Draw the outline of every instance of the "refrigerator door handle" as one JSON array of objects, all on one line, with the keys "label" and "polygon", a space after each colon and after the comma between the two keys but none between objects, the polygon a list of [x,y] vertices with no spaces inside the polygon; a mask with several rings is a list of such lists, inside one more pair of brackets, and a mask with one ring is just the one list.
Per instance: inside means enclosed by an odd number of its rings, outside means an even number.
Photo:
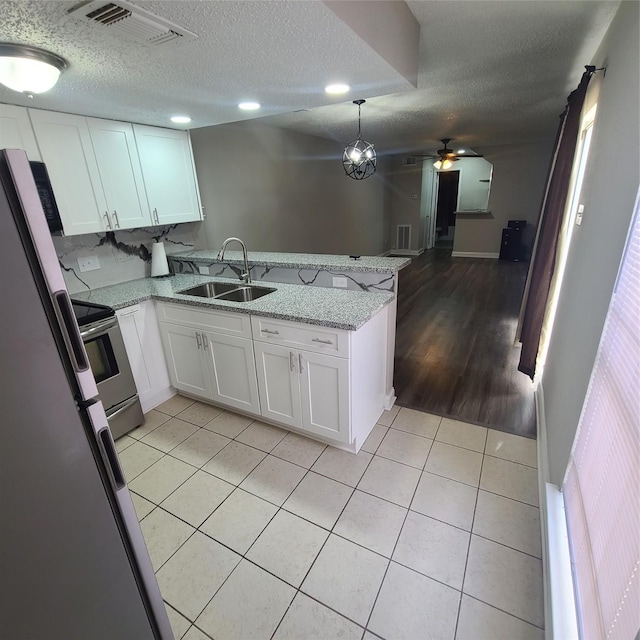
[{"label": "refrigerator door handle", "polygon": [[119,461],[112,436],[108,427],[105,427],[98,432],[98,440],[99,446],[114,492],[116,492],[126,486],[126,482]]},{"label": "refrigerator door handle", "polygon": [[116,493],[126,486],[126,482],[124,474],[122,470],[111,433],[108,426],[108,423],[102,402],[98,401],[86,407],[86,411],[97,442],[101,457],[106,468],[113,491]]},{"label": "refrigerator door handle", "polygon": [[80,372],[89,370],[89,363],[80,332],[73,310],[67,290],[64,290],[53,293],[53,299],[55,302],[55,309],[62,331],[64,341],[75,371]]}]

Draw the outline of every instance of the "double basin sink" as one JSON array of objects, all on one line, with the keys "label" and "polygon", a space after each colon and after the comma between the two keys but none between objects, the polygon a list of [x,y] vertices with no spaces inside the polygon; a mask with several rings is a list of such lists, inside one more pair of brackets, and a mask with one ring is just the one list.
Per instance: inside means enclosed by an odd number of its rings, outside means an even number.
[{"label": "double basin sink", "polygon": [[239,285],[231,283],[207,282],[200,285],[176,292],[183,295],[194,296],[204,298],[216,298],[214,299],[236,302],[248,302],[258,299],[275,291],[277,289],[251,285]]}]

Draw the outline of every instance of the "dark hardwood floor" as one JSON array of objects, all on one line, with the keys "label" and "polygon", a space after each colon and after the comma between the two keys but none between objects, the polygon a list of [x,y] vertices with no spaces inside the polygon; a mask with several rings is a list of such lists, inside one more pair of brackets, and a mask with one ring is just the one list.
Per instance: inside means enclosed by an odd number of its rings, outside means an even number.
[{"label": "dark hardwood floor", "polygon": [[399,277],[398,309],[394,383],[398,405],[453,418],[529,437],[536,438],[533,385],[527,376],[517,371],[520,345],[513,345],[528,263],[466,258],[450,258],[451,250],[437,248],[428,251],[413,260],[411,265],[401,271]]}]

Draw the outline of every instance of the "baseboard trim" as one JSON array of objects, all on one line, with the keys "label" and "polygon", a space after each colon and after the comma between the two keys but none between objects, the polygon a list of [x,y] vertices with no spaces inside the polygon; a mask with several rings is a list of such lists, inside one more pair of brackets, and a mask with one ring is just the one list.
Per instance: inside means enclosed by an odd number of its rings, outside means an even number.
[{"label": "baseboard trim", "polygon": [[388,250],[379,254],[377,254],[377,257],[386,257],[390,256],[391,252],[392,251]]},{"label": "baseboard trim", "polygon": [[397,399],[395,394],[395,390],[392,388],[391,393],[385,396],[384,401],[384,409],[387,410],[391,410]]},{"label": "baseboard trim", "polygon": [[417,256],[421,255],[424,251],[424,249],[415,250],[401,249],[393,249],[388,252],[387,256],[388,255],[409,256]]},{"label": "baseboard trim", "polygon": [[538,481],[542,551],[544,603],[545,633],[545,640],[578,640],[579,636],[575,605],[567,529],[562,492],[558,486],[549,482],[549,469],[547,439],[547,429],[544,405],[544,391],[540,382],[535,391],[535,400],[537,424],[537,447]]},{"label": "baseboard trim", "polygon": [[454,257],[482,258],[493,259],[499,259],[499,253],[493,253],[471,252],[467,252],[453,251],[451,255]]},{"label": "baseboard trim", "polygon": [[172,397],[177,393],[176,389],[170,386],[163,389],[140,396],[140,400],[143,412],[144,413],[148,412]]}]

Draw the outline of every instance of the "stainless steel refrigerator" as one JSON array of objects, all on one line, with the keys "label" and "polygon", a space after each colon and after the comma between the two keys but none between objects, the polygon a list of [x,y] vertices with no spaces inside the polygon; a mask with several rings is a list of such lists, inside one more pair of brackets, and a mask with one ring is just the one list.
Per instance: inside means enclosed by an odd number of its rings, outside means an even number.
[{"label": "stainless steel refrigerator", "polygon": [[7,150],[0,152],[0,245],[2,265],[0,284],[0,637],[15,640],[136,640],[173,638],[163,602],[88,362],[25,151]]}]

